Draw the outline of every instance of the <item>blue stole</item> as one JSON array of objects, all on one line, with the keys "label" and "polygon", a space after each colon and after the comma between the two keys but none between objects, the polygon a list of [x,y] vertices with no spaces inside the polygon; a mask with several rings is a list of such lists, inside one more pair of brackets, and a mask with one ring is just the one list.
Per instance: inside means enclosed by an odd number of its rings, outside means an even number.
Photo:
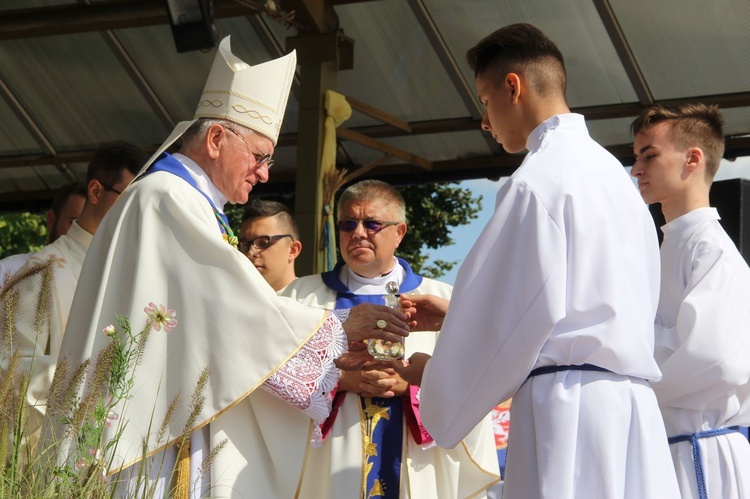
[{"label": "blue stole", "polygon": [[[400,474],[403,441],[404,411],[401,397],[384,398],[374,397],[359,397],[365,436],[364,449],[365,483],[362,498],[378,497],[399,498]],[[340,279],[339,275],[344,263],[339,261],[332,271],[322,273],[321,278],[326,286],[337,292],[335,310],[349,309],[361,303],[370,303],[384,305],[383,295],[359,295],[352,293]],[[405,293],[415,290],[422,282],[422,276],[416,275],[406,261],[398,258],[399,264],[406,270],[406,276],[399,289],[399,293]]]},{"label": "blue stole", "polygon": [[184,180],[204,197],[208,202],[212,208],[224,240],[231,244],[236,248],[237,245],[236,238],[230,226],[227,216],[217,209],[210,197],[198,188],[197,184],[184,165],[170,154],[164,152],[158,157],[140,178],[142,178],[150,174],[158,171],[162,171],[170,173]]}]

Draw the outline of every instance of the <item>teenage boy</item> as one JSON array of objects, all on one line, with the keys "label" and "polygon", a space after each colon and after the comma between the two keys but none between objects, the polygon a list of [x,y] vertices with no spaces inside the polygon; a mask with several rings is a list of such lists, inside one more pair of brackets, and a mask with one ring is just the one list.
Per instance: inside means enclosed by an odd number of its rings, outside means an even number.
[{"label": "teenage boy", "polygon": [[660,203],[666,222],[661,229],[664,235],[661,251],[661,291],[656,321],[656,355],[663,377],[653,385],[664,418],[682,498],[711,498],[734,499],[750,497],[750,445],[737,427],[750,424],[750,288],[750,269],[720,224],[717,210],[709,206],[709,190],[724,151],[723,120],[719,107],[700,104],[686,104],[671,108],[655,106],[647,109],[633,122],[635,164],[631,171],[647,204]]},{"label": "teenage boy", "polygon": [[[486,110],[481,124],[510,154],[529,150],[522,164],[498,193],[495,212],[459,270],[448,311],[432,357],[415,353],[408,368],[396,368],[412,384],[421,384],[422,421],[439,446],[452,447],[498,403],[513,397],[504,499],[537,498],[675,498],[679,492],[657,403],[648,381],[661,378],[653,356],[654,336],[653,322],[659,295],[659,257],[655,230],[649,214],[619,161],[590,138],[582,115],[571,114],[565,99],[566,73],[561,52],[540,30],[527,24],[515,24],[494,32],[467,53],[475,73],[478,95]],[[420,322],[420,297],[412,296],[413,321]]]}]

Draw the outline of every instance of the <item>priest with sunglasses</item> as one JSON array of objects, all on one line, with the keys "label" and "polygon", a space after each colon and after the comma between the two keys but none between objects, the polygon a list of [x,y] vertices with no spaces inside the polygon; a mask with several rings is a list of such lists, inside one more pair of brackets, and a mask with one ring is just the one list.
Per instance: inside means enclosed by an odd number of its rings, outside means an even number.
[{"label": "priest with sunglasses", "polygon": [[[332,499],[362,497],[453,499],[459,497],[484,497],[486,489],[500,480],[493,434],[489,417],[479,424],[467,438],[453,449],[438,448],[421,424],[417,387],[410,386],[391,369],[371,362],[361,370],[345,371],[336,389],[331,415],[322,426],[323,447],[309,449],[299,497],[324,497]],[[375,180],[365,180],[351,186],[342,193],[337,206],[340,251],[343,259],[331,272],[296,279],[280,293],[307,305],[337,312],[349,337],[372,337],[379,331],[398,332],[405,327],[401,313],[385,306],[385,295],[399,293],[428,293],[448,298],[452,290],[449,285],[414,274],[407,262],[394,255],[407,230],[404,199],[398,191],[387,183]],[[406,339],[407,355],[415,351],[431,352],[437,333],[412,331]]]}]

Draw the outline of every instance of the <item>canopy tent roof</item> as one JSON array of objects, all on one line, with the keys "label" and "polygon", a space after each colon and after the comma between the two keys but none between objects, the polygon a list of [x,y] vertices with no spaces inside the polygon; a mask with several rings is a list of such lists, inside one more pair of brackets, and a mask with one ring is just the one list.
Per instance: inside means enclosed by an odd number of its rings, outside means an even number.
[{"label": "canopy tent roof", "polygon": [[[725,109],[728,159],[750,154],[750,38],[747,34],[750,6],[748,0],[659,0],[509,0],[501,2],[479,0],[214,0],[214,15],[220,37],[231,34],[233,52],[253,65],[283,54],[287,37],[339,30],[354,41],[353,69],[338,72],[338,91],[364,104],[342,125],[357,133],[358,143],[340,135],[339,164],[355,169],[399,150],[426,161],[413,165],[393,154],[368,174],[397,183],[505,176],[511,173],[523,156],[505,154],[480,127],[482,109],[475,95],[473,75],[465,61],[466,50],[494,29],[514,22],[529,22],[541,28],[563,51],[569,76],[568,101],[573,110],[586,115],[592,135],[628,165],[633,155],[628,125],[643,106],[653,102],[674,103],[687,100],[718,103]],[[166,137],[176,122],[192,118],[215,51],[177,53],[167,17],[166,2],[155,0],[4,0],[0,6],[0,177],[0,211],[46,207],[55,190],[72,179],[84,180],[87,163],[98,143],[124,139],[152,152]],[[256,187],[255,193],[294,192],[299,104],[299,81],[293,89],[276,153],[277,165],[268,184]],[[360,144],[377,138],[380,150]]]}]

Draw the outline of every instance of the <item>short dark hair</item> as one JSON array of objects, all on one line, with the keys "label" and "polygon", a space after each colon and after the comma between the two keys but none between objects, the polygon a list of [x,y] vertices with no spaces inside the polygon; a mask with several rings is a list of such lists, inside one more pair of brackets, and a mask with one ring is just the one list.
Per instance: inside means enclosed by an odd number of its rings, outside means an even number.
[{"label": "short dark hair", "polygon": [[564,98],[567,84],[567,79],[563,56],[558,47],[537,28],[529,24],[520,23],[507,26],[497,30],[483,39],[467,52],[468,63],[475,72],[475,76],[486,75],[496,79],[504,78],[506,74],[513,72],[523,76],[540,96],[547,96],[558,91]]},{"label": "short dark hair", "polygon": [[71,196],[77,195],[85,199],[87,195],[86,184],[79,181],[72,182],[65,185],[58,190],[56,194],[50,209],[54,213],[55,217],[59,217],[61,213]]},{"label": "short dark hair", "polygon": [[720,108],[716,105],[709,105],[698,103],[686,103],[674,106],[667,106],[655,105],[647,108],[631,123],[631,131],[634,136],[641,132],[645,133],[655,125],[664,122],[669,123],[672,137],[678,147],[685,149],[698,146],[704,153],[706,158],[706,180],[712,181],[718,170],[725,146],[723,127],[725,122]]},{"label": "short dark hair", "polygon": [[383,181],[371,179],[367,179],[356,183],[348,187],[341,195],[337,204],[337,212],[340,217],[341,210],[345,203],[351,201],[364,202],[368,202],[376,200],[382,200],[388,203],[392,208],[396,210],[396,216],[400,219],[392,221],[406,222],[406,208],[405,201],[401,193],[393,186]]},{"label": "short dark hair", "polygon": [[95,179],[104,184],[111,187],[121,181],[123,170],[127,170],[134,175],[138,173],[143,165],[148,161],[148,155],[138,147],[130,143],[122,141],[116,141],[101,144],[94,153],[87,169],[87,184]]},{"label": "short dark hair", "polygon": [[276,216],[280,216],[282,223],[286,224],[294,240],[299,240],[299,229],[294,217],[293,213],[290,208],[282,203],[274,201],[257,199],[252,199],[243,213],[242,222],[255,219]]}]

